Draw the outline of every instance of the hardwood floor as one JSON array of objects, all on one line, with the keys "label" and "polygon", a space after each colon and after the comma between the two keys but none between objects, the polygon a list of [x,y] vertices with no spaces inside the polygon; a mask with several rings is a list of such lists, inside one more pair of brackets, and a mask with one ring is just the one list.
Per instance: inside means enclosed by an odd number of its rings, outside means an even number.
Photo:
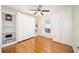
[{"label": "hardwood floor", "polygon": [[52,40],[52,39],[40,36],[39,36],[32,38],[28,40],[25,40],[23,41],[10,46],[6,47],[2,49],[3,53],[73,53],[73,51],[72,46],[67,45],[63,44],[53,41]]}]

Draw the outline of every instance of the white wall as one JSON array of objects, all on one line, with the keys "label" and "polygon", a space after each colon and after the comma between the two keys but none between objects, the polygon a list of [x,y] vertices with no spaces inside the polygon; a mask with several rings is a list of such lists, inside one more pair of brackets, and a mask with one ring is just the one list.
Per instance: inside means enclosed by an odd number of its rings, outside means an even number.
[{"label": "white wall", "polygon": [[37,16],[36,19],[38,27],[38,30],[37,35],[43,36],[43,33],[44,29],[43,31],[44,25],[43,27],[44,23],[43,25],[44,21],[43,16]]},{"label": "white wall", "polygon": [[17,15],[17,22],[16,20],[17,24],[17,38],[19,41],[27,39],[31,37],[34,37],[35,35],[35,21],[34,17],[28,15],[23,13],[18,12]]},{"label": "white wall", "polygon": [[45,23],[46,20],[49,20],[51,22],[51,16],[38,16],[37,15],[36,20],[38,23],[38,30],[37,35],[44,36],[50,38],[52,38],[51,35],[52,37],[51,33],[47,33],[45,32],[45,28],[50,28],[51,27],[51,23],[50,25],[50,26],[46,24]]},{"label": "white wall", "polygon": [[[46,15],[48,16],[42,16],[40,17],[41,16],[37,17],[37,19],[39,23],[37,24],[39,24],[38,33],[39,35],[51,38],[55,41],[65,44],[73,46],[72,45],[72,7],[68,6],[68,7],[65,8],[65,7],[61,9],[57,10],[51,13],[53,14],[50,16]],[[46,20],[50,20],[50,23],[51,33],[46,33],[45,30],[45,22]]]},{"label": "white wall", "polygon": [[[70,6],[66,7],[65,7],[61,9],[57,10],[51,13],[53,14],[50,16],[42,16],[37,18],[37,19],[39,23],[39,25],[38,34],[46,37],[53,38],[54,42],[55,41],[69,45],[73,46],[72,45],[72,7]],[[50,23],[51,33],[46,33],[45,30],[45,22],[46,20],[50,20]]]},{"label": "white wall", "polygon": [[1,13],[1,5],[0,7],[0,51],[1,53],[1,49],[2,45],[1,47],[2,43],[1,45],[2,41],[2,24]]},{"label": "white wall", "polygon": [[63,8],[54,12],[53,11],[52,24],[52,36],[53,40],[57,41],[58,42],[63,43],[68,45],[72,45],[72,7],[65,7],[67,8]]},{"label": "white wall", "polygon": [[73,29],[72,27],[73,31],[73,38],[74,50],[75,52],[79,52],[79,49],[76,47],[79,47],[79,6],[73,6]]}]

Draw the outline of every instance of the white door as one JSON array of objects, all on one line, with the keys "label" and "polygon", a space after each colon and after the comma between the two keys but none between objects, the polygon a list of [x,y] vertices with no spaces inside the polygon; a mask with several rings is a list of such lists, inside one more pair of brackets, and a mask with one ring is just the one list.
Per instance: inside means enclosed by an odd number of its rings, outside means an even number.
[{"label": "white door", "polygon": [[34,36],[35,34],[35,21],[34,17],[21,13],[18,13],[17,16],[17,37],[18,41],[21,41],[29,38]]},{"label": "white door", "polygon": [[63,43],[68,45],[72,45],[72,8],[70,7],[65,7],[67,8],[62,8],[62,9],[55,12],[54,15],[52,22],[52,36],[53,40],[57,41],[58,42]]},{"label": "white door", "polygon": [[55,15],[52,21],[52,38],[54,41],[61,42],[61,41],[60,28],[59,20],[57,16],[58,15]]}]

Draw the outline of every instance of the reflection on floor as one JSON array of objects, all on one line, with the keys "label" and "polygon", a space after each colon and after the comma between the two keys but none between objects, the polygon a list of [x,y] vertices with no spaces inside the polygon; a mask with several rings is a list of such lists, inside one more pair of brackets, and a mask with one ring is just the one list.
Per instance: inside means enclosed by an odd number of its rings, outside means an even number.
[{"label": "reflection on floor", "polygon": [[53,41],[52,40],[52,39],[40,36],[36,36],[38,37],[34,37],[27,40],[22,41],[10,46],[6,47],[2,49],[4,53],[73,53],[73,50],[71,46],[63,44]]}]

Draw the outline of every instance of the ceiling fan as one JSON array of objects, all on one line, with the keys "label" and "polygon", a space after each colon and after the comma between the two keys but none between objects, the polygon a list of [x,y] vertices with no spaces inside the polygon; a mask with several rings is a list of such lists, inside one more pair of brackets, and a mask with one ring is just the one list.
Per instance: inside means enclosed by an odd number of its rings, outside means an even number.
[{"label": "ceiling fan", "polygon": [[49,10],[42,10],[42,5],[37,5],[39,6],[35,9],[28,9],[32,11],[37,11],[32,15],[36,15],[39,11],[41,15],[45,15],[41,12],[49,12]]}]

